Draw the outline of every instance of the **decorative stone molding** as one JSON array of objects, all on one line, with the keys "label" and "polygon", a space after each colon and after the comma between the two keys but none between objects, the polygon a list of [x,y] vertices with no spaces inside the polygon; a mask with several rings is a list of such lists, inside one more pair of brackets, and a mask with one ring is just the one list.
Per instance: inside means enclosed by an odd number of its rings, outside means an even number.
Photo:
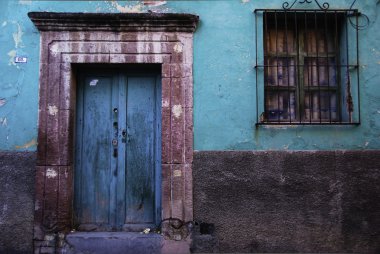
[{"label": "decorative stone molding", "polygon": [[123,64],[152,63],[161,65],[162,87],[162,219],[173,217],[186,221],[193,220],[192,181],[193,140],[193,83],[192,74],[193,52],[193,35],[199,16],[187,14],[115,14],[30,12],[29,16],[41,33],[40,71],[38,139],[38,151],[36,173],[35,229],[34,234],[36,254],[43,248],[56,248],[59,242],[51,234],[59,235],[72,229],[73,170],[74,132],[75,126],[76,80],[75,76],[76,66],[83,64]]},{"label": "decorative stone molding", "polygon": [[150,32],[187,32],[192,33],[195,31],[199,18],[198,16],[190,14],[166,13],[62,13],[40,12],[30,12],[28,15],[40,32],[41,31],[101,31],[134,32],[139,32],[143,31]]}]

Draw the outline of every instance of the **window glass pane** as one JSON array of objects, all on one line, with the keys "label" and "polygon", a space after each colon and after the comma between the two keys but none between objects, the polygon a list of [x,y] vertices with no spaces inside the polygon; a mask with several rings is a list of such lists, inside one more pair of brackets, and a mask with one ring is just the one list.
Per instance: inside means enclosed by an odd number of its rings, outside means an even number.
[{"label": "window glass pane", "polygon": [[292,58],[284,58],[269,57],[266,59],[267,65],[266,71],[265,84],[268,86],[295,86],[295,60]]},{"label": "window glass pane", "polygon": [[[324,29],[318,30],[313,29],[309,29],[304,33],[305,35],[305,39],[304,37],[306,48],[305,46],[305,51],[311,54],[323,54],[328,52],[333,54],[334,50],[334,38],[329,29],[325,31]],[[324,26],[324,23],[321,23],[321,26]],[[314,26],[314,23],[310,24]]]},{"label": "window glass pane", "polygon": [[337,86],[336,77],[336,67],[335,58],[322,58],[308,57],[303,61],[305,61],[304,74],[304,85],[307,86]]},{"label": "window glass pane", "polygon": [[331,91],[327,92],[322,92],[316,91],[314,92],[306,92],[304,102],[305,100],[305,109],[304,116],[305,120],[318,121],[322,120],[323,121],[330,120],[330,113],[331,115],[331,120],[336,122],[337,118],[337,101],[336,92]]},{"label": "window glass pane", "polygon": [[273,29],[268,30],[268,31],[266,35],[266,52],[269,53],[293,53],[295,52],[295,48],[294,31],[290,29],[289,28],[285,29],[278,28],[277,30]]},{"label": "window glass pane", "polygon": [[295,93],[290,91],[279,92],[275,91],[267,91],[266,102],[266,118],[270,121],[290,121],[290,119],[295,120]]}]

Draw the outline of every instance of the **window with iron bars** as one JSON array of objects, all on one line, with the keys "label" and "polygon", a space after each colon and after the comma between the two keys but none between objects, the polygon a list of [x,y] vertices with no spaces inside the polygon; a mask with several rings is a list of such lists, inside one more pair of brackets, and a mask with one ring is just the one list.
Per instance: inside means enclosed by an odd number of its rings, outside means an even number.
[{"label": "window with iron bars", "polygon": [[[348,10],[261,10],[262,14],[263,54],[260,54],[257,44],[258,38],[258,28],[256,27],[256,68],[257,84],[261,73],[263,77],[263,86],[257,90],[258,96],[263,94],[263,98],[256,99],[264,105],[258,105],[258,124],[360,124],[359,94],[358,45],[358,34],[356,29],[348,25],[348,19],[357,19],[356,11]],[[256,15],[257,27],[259,22]]]}]

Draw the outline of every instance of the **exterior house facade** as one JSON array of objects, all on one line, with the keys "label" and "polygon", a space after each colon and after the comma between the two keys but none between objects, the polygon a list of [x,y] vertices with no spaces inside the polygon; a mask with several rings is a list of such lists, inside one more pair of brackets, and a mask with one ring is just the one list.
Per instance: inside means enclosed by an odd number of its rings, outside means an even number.
[{"label": "exterior house facade", "polygon": [[117,253],[262,252],[341,252],[378,253],[380,249],[380,186],[380,91],[378,87],[380,56],[379,14],[380,2],[376,0],[355,1],[351,0],[327,1],[308,0],[284,1],[233,0],[218,1],[16,1],[3,1],[0,16],[1,81],[0,86],[0,189],[0,253],[98,253],[104,248]]}]

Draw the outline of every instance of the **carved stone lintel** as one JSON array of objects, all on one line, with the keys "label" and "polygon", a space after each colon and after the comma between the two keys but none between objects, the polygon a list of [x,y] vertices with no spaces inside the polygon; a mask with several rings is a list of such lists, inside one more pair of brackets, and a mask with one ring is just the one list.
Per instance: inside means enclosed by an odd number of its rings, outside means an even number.
[{"label": "carved stone lintel", "polygon": [[157,32],[186,32],[193,33],[195,30],[200,17],[192,14],[170,13],[67,13],[45,12],[29,12],[28,15],[40,32],[41,31],[106,31],[129,32],[138,32],[142,31]]}]

